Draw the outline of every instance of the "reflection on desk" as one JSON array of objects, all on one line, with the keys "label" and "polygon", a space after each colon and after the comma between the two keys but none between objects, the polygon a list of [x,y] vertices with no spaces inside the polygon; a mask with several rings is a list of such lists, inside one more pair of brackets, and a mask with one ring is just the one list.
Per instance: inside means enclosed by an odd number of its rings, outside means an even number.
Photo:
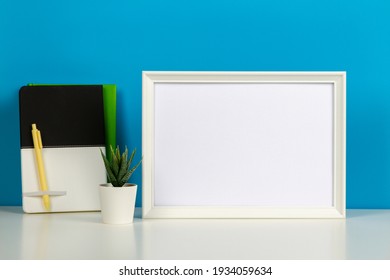
[{"label": "reflection on desk", "polygon": [[106,225],[101,222],[101,216],[99,212],[37,214],[23,214],[21,207],[0,207],[0,259],[188,259],[272,259],[390,259],[390,210],[348,210],[346,220],[334,219],[203,219],[141,220],[139,208],[136,212],[136,217],[132,225]]}]

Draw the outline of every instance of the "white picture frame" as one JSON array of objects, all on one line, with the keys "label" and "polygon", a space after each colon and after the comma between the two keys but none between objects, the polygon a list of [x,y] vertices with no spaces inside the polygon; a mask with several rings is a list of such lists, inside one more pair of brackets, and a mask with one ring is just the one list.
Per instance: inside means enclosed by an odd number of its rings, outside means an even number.
[{"label": "white picture frame", "polygon": [[344,218],[346,205],[346,72],[165,72],[143,71],[143,120],[142,124],[143,166],[142,207],[143,218]]}]

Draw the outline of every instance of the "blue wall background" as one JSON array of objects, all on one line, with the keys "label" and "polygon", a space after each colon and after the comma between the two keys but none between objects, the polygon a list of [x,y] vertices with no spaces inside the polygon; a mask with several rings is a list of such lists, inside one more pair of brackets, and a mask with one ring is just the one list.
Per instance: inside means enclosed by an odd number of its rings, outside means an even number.
[{"label": "blue wall background", "polygon": [[[18,99],[18,87],[30,83],[116,83],[118,92],[118,143],[141,148],[141,70],[270,71],[347,71],[347,208],[390,208],[390,125],[390,2],[386,0],[321,0],[317,1],[305,0],[151,0],[147,1],[139,0],[69,0],[65,1],[37,0],[3,0],[0,6],[0,146],[2,150],[0,162],[0,205],[21,205]],[[133,179],[136,183],[141,184],[140,169]],[[141,201],[140,195],[137,200],[138,207]]]}]

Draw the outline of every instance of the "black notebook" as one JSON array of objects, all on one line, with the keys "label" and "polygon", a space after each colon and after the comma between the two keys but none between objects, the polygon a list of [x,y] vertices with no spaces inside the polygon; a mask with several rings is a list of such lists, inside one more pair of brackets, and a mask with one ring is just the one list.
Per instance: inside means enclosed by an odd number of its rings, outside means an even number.
[{"label": "black notebook", "polygon": [[50,212],[83,211],[100,210],[98,185],[106,182],[105,168],[100,153],[100,149],[105,151],[105,133],[103,87],[98,85],[88,86],[70,86],[25,86],[21,88],[19,94],[20,116],[20,132],[22,176],[23,210],[28,213],[47,212],[42,201],[42,191],[39,180],[38,170],[32,134],[32,124],[35,124],[41,135],[43,148],[41,151],[47,184],[47,189],[44,193],[49,195],[50,201]]}]

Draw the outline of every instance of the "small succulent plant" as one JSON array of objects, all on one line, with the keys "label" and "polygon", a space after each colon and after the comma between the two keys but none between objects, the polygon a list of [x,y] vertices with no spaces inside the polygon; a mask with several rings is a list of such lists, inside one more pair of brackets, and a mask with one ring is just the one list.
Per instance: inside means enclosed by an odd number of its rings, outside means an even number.
[{"label": "small succulent plant", "polygon": [[119,147],[118,145],[115,150],[110,146],[111,157],[107,157],[101,150],[101,154],[103,159],[107,174],[109,183],[110,183],[115,187],[121,187],[126,184],[131,176],[141,163],[142,159],[138,162],[135,166],[131,167],[132,162],[136,153],[136,149],[133,150],[129,158],[128,157],[128,150],[125,146],[125,151],[121,154]]}]

